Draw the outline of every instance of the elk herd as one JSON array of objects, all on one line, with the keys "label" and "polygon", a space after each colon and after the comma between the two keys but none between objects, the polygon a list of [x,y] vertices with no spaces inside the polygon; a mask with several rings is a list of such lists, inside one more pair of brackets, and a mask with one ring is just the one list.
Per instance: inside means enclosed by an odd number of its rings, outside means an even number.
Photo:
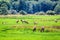
[{"label": "elk herd", "polygon": [[[26,20],[20,19],[22,20],[16,20],[16,23],[22,22],[20,23],[24,24],[22,23],[28,24],[30,23]],[[34,24],[32,31],[35,32],[37,27],[36,24],[38,24],[36,21],[32,23]],[[44,32],[45,28],[43,25],[40,30],[40,32]],[[56,24],[58,21],[59,20],[60,20],[60,19],[56,19],[54,21]],[[2,24],[6,24],[6,22],[2,22]]]}]

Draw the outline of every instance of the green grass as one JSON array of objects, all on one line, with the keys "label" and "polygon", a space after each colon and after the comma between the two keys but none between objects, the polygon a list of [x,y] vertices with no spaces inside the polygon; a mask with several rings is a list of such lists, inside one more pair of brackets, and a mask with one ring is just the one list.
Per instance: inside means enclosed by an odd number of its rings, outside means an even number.
[{"label": "green grass", "polygon": [[[58,22],[56,23],[54,22],[54,20],[60,18],[60,15],[54,15],[54,16],[44,16],[44,15],[40,15],[40,16],[39,15],[31,15],[31,16],[30,15],[24,15],[24,16],[5,16],[5,17],[3,16],[0,17],[0,40],[60,40],[60,29],[54,29],[54,28],[50,28],[50,27],[52,27],[52,26],[60,26],[60,20],[58,20]],[[22,24],[22,22],[20,21],[19,23],[16,23],[16,21],[17,19],[21,20],[21,19],[27,20],[29,22],[29,24],[24,23]],[[34,25],[34,23],[33,23],[35,21],[38,23],[36,24],[37,25],[37,29],[36,32],[32,32],[32,29]],[[45,32],[39,32],[39,30],[38,29],[40,29],[41,26],[46,26],[46,28],[45,28]],[[52,32],[46,32],[47,28],[48,30],[52,30]],[[2,24],[2,22],[6,22],[6,24]],[[7,31],[6,29],[8,29]],[[57,31],[59,31],[57,32]],[[15,26],[16,26],[16,27]],[[49,28],[48,27],[49,27]]]},{"label": "green grass", "polygon": [[60,40],[60,33],[58,33],[52,32],[54,33],[50,32],[48,33],[42,32],[44,33],[39,32],[35,32],[29,31],[30,32],[24,31],[20,31],[12,30],[14,31],[11,30],[8,32],[9,31],[0,33],[0,40]]}]

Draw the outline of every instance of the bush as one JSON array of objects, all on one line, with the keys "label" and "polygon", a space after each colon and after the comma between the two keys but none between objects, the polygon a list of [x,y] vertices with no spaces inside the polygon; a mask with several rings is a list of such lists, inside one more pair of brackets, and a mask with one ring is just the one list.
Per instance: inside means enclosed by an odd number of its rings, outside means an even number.
[{"label": "bush", "polygon": [[23,15],[27,15],[27,12],[26,12],[22,10],[19,12],[19,13]]},{"label": "bush", "polygon": [[0,9],[0,15],[7,15],[8,13],[6,8],[2,7]]},{"label": "bush", "polygon": [[3,1],[2,1],[0,3],[0,15],[7,15],[8,13],[8,11],[6,11],[10,8],[8,8],[9,4],[7,2]]},{"label": "bush", "polygon": [[55,15],[55,11],[49,10],[45,13],[48,15]]},{"label": "bush", "polygon": [[17,14],[17,11],[15,10],[8,10],[8,13],[11,14]]},{"label": "bush", "polygon": [[54,11],[57,13],[55,14],[60,14],[60,4],[59,4],[55,7]]},{"label": "bush", "polygon": [[45,15],[45,14],[42,10],[41,12],[37,12],[34,14],[39,15]]}]

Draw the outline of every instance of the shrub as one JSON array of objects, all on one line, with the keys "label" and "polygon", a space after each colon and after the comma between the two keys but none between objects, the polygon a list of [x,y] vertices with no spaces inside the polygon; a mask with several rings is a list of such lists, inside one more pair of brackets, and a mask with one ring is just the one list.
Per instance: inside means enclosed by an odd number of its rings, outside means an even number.
[{"label": "shrub", "polygon": [[26,12],[22,10],[19,12],[19,13],[23,15],[27,15],[27,12]]},{"label": "shrub", "polygon": [[55,15],[55,11],[49,10],[45,13],[48,15]]},{"label": "shrub", "polygon": [[45,14],[42,10],[41,12],[37,12],[34,14],[39,15],[45,15]]},{"label": "shrub", "polygon": [[17,14],[17,11],[15,10],[8,10],[8,13],[11,14]]}]

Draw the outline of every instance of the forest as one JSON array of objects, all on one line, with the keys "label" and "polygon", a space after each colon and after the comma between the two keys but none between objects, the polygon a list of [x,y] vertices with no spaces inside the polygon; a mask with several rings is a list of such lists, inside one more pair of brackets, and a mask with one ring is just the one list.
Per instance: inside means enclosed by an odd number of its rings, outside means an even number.
[{"label": "forest", "polygon": [[50,11],[51,14],[51,11],[54,11],[55,14],[60,14],[60,0],[0,0],[0,16],[2,14],[6,15],[7,14],[16,14],[22,12],[20,11],[30,14],[34,14],[38,12],[42,12],[47,13],[45,12]]}]

